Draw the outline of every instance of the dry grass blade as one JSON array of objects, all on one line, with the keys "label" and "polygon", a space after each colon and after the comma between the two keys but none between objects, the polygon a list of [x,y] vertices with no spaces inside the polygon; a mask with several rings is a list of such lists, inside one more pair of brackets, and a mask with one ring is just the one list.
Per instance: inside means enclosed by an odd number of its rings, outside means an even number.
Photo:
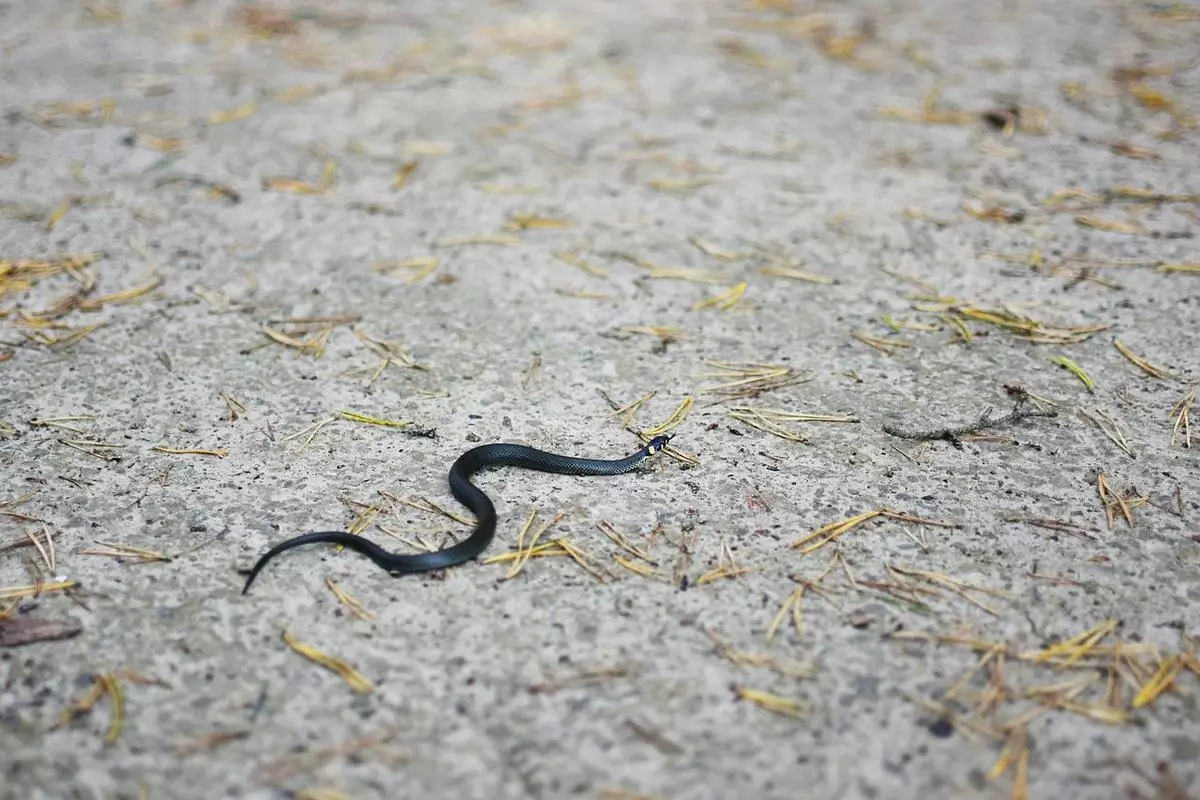
[{"label": "dry grass blade", "polygon": [[284,642],[296,652],[301,655],[333,672],[343,678],[356,693],[369,693],[373,691],[373,684],[356,670],[343,660],[330,656],[309,645],[300,642],[293,637],[291,633],[285,630],[282,635]]}]

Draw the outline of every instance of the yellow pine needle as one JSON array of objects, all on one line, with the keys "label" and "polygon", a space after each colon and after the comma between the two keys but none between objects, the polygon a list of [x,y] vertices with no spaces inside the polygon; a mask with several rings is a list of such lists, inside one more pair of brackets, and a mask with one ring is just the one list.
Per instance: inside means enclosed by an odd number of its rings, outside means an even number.
[{"label": "yellow pine needle", "polygon": [[804,443],[808,441],[805,437],[788,430],[775,422],[767,415],[756,409],[729,410],[730,416],[756,429],[789,441]]},{"label": "yellow pine needle", "polygon": [[58,720],[58,725],[65,725],[79,715],[89,712],[103,695],[105,690],[99,680],[94,680],[91,687],[85,696],[63,711]]},{"label": "yellow pine needle", "polygon": [[97,676],[97,680],[105,693],[109,696],[112,708],[110,726],[105,736],[105,741],[111,744],[117,740],[121,732],[124,718],[124,701],[123,692],[115,676],[111,672]]},{"label": "yellow pine needle", "polygon": [[609,416],[622,416],[622,426],[629,427],[633,418],[645,403],[654,397],[658,392],[653,391],[640,398],[624,406],[615,409]]},{"label": "yellow pine needle", "polygon": [[624,557],[619,554],[614,554],[613,558],[623,567],[630,571],[648,578],[658,577],[658,571],[650,565],[633,561]]},{"label": "yellow pine needle", "polygon": [[304,443],[299,449],[302,451],[311,445],[317,434],[326,426],[336,421],[337,417],[332,417],[315,422],[295,433],[285,437],[280,441],[285,442],[307,435],[307,438]]},{"label": "yellow pine needle", "polygon": [[564,229],[574,227],[574,223],[568,219],[541,216],[537,215],[519,215],[511,216],[508,223],[504,226],[506,230],[515,231],[520,231],[534,229]]},{"label": "yellow pine needle", "polygon": [[108,324],[108,319],[73,331],[66,336],[61,338],[48,338],[45,343],[52,347],[64,349],[70,348],[81,341],[95,331]]},{"label": "yellow pine needle", "polygon": [[1181,263],[1177,264],[1161,264],[1157,266],[1158,271],[1165,272],[1185,272],[1200,273],[1200,263]]},{"label": "yellow pine needle", "polygon": [[78,551],[78,554],[119,558],[134,558],[138,560],[134,563],[169,562],[173,560],[169,557],[156,551],[115,543],[97,540],[95,544],[105,549],[90,549]]},{"label": "yellow pine needle", "polygon": [[6,600],[40,596],[42,594],[54,591],[61,591],[77,587],[79,585],[77,581],[64,581],[40,583],[24,586],[0,587],[0,600]]},{"label": "yellow pine needle", "polygon": [[1106,232],[1135,235],[1146,233],[1145,227],[1131,223],[1097,217],[1093,215],[1078,215],[1073,219],[1078,226]]},{"label": "yellow pine needle", "polygon": [[[605,575],[592,565],[593,560],[590,554],[573,544],[568,538],[564,537],[558,540],[558,544],[566,553],[571,558],[583,569],[597,579],[602,582],[606,579]],[[607,576],[612,577],[611,572]]]},{"label": "yellow pine needle", "polygon": [[1085,371],[1074,361],[1067,356],[1059,355],[1047,359],[1051,362],[1066,369],[1076,376],[1084,385],[1088,392],[1094,392],[1095,388],[1095,383]]},{"label": "yellow pine needle", "polygon": [[893,339],[887,339],[871,336],[865,333],[858,331],[851,331],[852,336],[867,345],[887,355],[892,355],[897,349],[912,347],[911,343]]},{"label": "yellow pine needle", "polygon": [[1170,415],[1175,417],[1170,444],[1174,444],[1181,428],[1183,432],[1183,444],[1184,448],[1190,448],[1190,409],[1194,405],[1200,384],[1193,387],[1187,395],[1172,407]]},{"label": "yellow pine needle", "polygon": [[515,246],[521,243],[520,237],[512,234],[480,234],[458,237],[451,237],[439,240],[434,245],[439,248],[449,248],[476,245],[490,245]]},{"label": "yellow pine needle", "polygon": [[806,548],[802,551],[806,554],[832,541],[862,523],[881,515],[882,509],[876,509],[835,522],[821,527],[793,543],[791,548],[800,548],[815,540],[819,540],[817,544]]},{"label": "yellow pine needle", "polygon": [[392,189],[397,190],[401,189],[407,184],[419,165],[419,160],[412,160],[404,163],[398,168],[393,180]]},{"label": "yellow pine needle", "polygon": [[313,195],[324,193],[327,187],[309,182],[291,178],[271,177],[263,180],[263,189],[296,194]]},{"label": "yellow pine needle", "polygon": [[1082,408],[1079,413],[1094,424],[1098,428],[1120,449],[1128,456],[1134,457],[1132,450],[1123,432],[1115,420],[1108,414],[1098,409],[1094,409],[1095,416]]},{"label": "yellow pine needle", "polygon": [[804,422],[859,423],[859,418],[846,415],[816,414],[805,412],[797,412],[771,408],[760,408],[738,407],[730,407],[731,412],[752,412],[771,418],[791,421]]},{"label": "yellow pine needle", "polygon": [[642,431],[642,435],[648,437],[653,437],[665,433],[681,424],[686,418],[694,406],[695,400],[694,396],[688,396],[681,402],[664,422],[652,428]]},{"label": "yellow pine needle", "polygon": [[100,297],[83,300],[79,305],[80,310],[90,311],[97,310],[106,304],[115,303],[124,303],[139,298],[161,285],[161,278],[154,278],[146,283],[132,288]]},{"label": "yellow pine needle", "polygon": [[176,455],[197,455],[210,456],[218,458],[224,458],[228,456],[228,451],[223,449],[203,449],[181,448],[174,448],[162,445],[157,445],[151,448],[154,452]]},{"label": "yellow pine needle", "polygon": [[[45,547],[32,531],[26,531],[26,535],[38,551],[46,565],[48,571],[52,573],[56,570],[56,556],[54,548],[53,539],[47,527],[42,524],[41,532],[46,541]],[[5,513],[11,514],[14,512],[6,512]]]},{"label": "yellow pine needle", "polygon": [[327,577],[326,580],[327,585],[337,598],[341,602],[354,614],[361,619],[366,620],[374,618],[374,615],[369,612],[362,606],[361,602],[349,595],[343,590],[339,586],[333,579]]},{"label": "yellow pine needle", "polygon": [[1019,654],[1020,659],[1040,662],[1051,662],[1062,665],[1070,665],[1089,654],[1102,639],[1117,628],[1118,620],[1110,619],[1064,642],[1051,646],[1040,651],[1029,651]]},{"label": "yellow pine needle", "polygon": [[700,377],[709,378],[734,378],[725,382],[703,388],[701,393],[718,395],[728,398],[741,398],[752,397],[768,391],[801,382],[801,378],[794,373],[791,367],[759,363],[705,361],[707,365],[717,368],[718,372],[706,373]]},{"label": "yellow pine needle", "polygon": [[356,412],[345,410],[339,410],[338,415],[342,418],[351,421],[382,427],[400,428],[412,424],[411,421],[395,420],[374,417]]},{"label": "yellow pine needle", "polygon": [[682,193],[692,191],[710,185],[712,180],[700,178],[696,179],[675,180],[669,179],[657,179],[649,181],[647,185],[651,188],[659,191],[675,193]]},{"label": "yellow pine needle", "polygon": [[586,261],[575,253],[563,251],[553,252],[553,256],[558,260],[569,265],[574,266],[595,277],[606,278],[609,272]]},{"label": "yellow pine needle", "polygon": [[720,284],[728,282],[728,276],[721,272],[709,270],[700,270],[684,268],[649,266],[648,271],[648,277],[654,279],[666,279],[681,280],[699,283]]},{"label": "yellow pine needle", "polygon": [[751,688],[738,686],[734,689],[738,697],[769,711],[794,718],[799,718],[803,716],[804,712],[800,705],[794,700]]},{"label": "yellow pine needle", "polygon": [[213,112],[208,119],[209,124],[223,124],[242,119],[247,117],[255,113],[257,109],[257,104],[252,101],[241,106],[228,110]]},{"label": "yellow pine needle", "polygon": [[303,351],[310,352],[316,359],[323,354],[325,346],[332,331],[332,326],[327,326],[309,339],[299,339],[275,330],[264,324],[261,329],[265,335],[277,343]]},{"label": "yellow pine needle", "polygon": [[768,627],[766,634],[767,642],[772,641],[790,612],[794,628],[798,637],[803,631],[802,608],[801,602],[807,586],[802,585],[789,594]]},{"label": "yellow pine needle", "polygon": [[431,513],[436,513],[460,524],[468,526],[474,526],[475,522],[462,517],[451,512],[425,499],[418,501],[414,501],[397,497],[380,489],[380,494],[390,501],[404,505],[423,511]]},{"label": "yellow pine needle", "polygon": [[403,149],[406,154],[417,156],[427,156],[434,157],[447,155],[454,151],[454,145],[446,142],[412,140],[405,143]]},{"label": "yellow pine needle", "polygon": [[620,547],[634,556],[651,565],[656,565],[654,559],[644,550],[631,543],[626,536],[616,529],[612,524],[602,520],[597,526],[608,538]]},{"label": "yellow pine needle", "polygon": [[948,528],[958,527],[956,523],[927,519],[884,508],[880,508],[825,525],[798,540],[791,545],[792,548],[802,548],[801,553],[807,554],[823,547],[851,530],[862,523],[881,516],[917,524]]},{"label": "yellow pine needle", "polygon": [[742,298],[748,288],[748,282],[742,282],[731,288],[712,297],[708,298],[693,305],[693,310],[699,310],[711,307],[717,307],[726,310],[733,308]]},{"label": "yellow pine needle", "polygon": [[368,679],[344,661],[326,654],[309,645],[300,642],[293,637],[291,633],[285,630],[282,636],[285,643],[299,654],[337,674],[349,684],[353,691],[360,693],[369,693],[373,691],[374,686]]},{"label": "yellow pine needle", "polygon": [[1170,377],[1171,373],[1166,369],[1152,364],[1146,360],[1137,356],[1125,345],[1118,339],[1114,339],[1114,345],[1119,352],[1128,360],[1148,375],[1157,379],[1164,379]]},{"label": "yellow pine needle", "polygon": [[549,556],[565,556],[569,554],[560,545],[560,540],[557,539],[541,543],[529,549],[499,554],[487,557],[482,563],[489,565],[493,564],[514,562],[522,559]]},{"label": "yellow pine needle", "polygon": [[689,242],[698,248],[702,252],[715,258],[721,261],[733,261],[742,258],[743,254],[727,250],[713,243],[707,241],[698,237],[690,237]]},{"label": "yellow pine needle", "polygon": [[775,277],[781,277],[823,285],[832,285],[837,282],[834,278],[790,267],[776,266],[767,266],[759,269],[760,275]]},{"label": "yellow pine needle", "polygon": [[90,421],[96,419],[95,415],[75,415],[69,416],[33,419],[29,420],[28,424],[33,427],[55,427],[81,434],[84,433],[84,429],[67,423],[82,421]]},{"label": "yellow pine needle", "polygon": [[432,257],[416,257],[393,262],[381,262],[373,265],[372,270],[392,276],[396,276],[402,273],[407,273],[404,280],[409,283],[417,283],[433,274],[439,266],[439,259]]},{"label": "yellow pine needle", "polygon": [[[515,578],[520,573],[531,556],[541,537],[554,525],[560,521],[566,516],[564,512],[560,512],[539,528],[530,539],[528,546],[524,548],[524,555],[516,560],[509,572],[505,576],[506,580]],[[533,511],[519,535],[517,541],[517,549],[520,553],[523,539],[525,534],[532,526],[537,516],[537,512]]]},{"label": "yellow pine needle", "polygon": [[719,655],[736,664],[754,667],[763,667],[790,677],[805,678],[812,677],[817,673],[813,665],[799,662],[788,659],[780,660],[768,655],[737,650],[732,647],[731,643],[713,632],[706,630],[707,634],[714,644]]},{"label": "yellow pine needle", "polygon": [[1176,654],[1164,660],[1152,678],[1141,688],[1132,701],[1132,708],[1137,709],[1150,704],[1160,695],[1171,686],[1174,680],[1181,672],[1187,663],[1187,657],[1183,654]]}]

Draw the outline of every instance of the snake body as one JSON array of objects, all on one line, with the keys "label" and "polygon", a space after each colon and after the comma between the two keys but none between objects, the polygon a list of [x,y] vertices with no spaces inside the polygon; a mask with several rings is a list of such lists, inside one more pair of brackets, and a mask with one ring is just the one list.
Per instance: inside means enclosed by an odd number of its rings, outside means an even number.
[{"label": "snake body", "polygon": [[341,545],[367,556],[378,566],[394,575],[414,574],[456,566],[476,557],[490,545],[496,529],[496,511],[489,497],[470,481],[471,476],[486,468],[510,466],[551,473],[578,476],[610,476],[631,472],[649,457],[662,450],[670,440],[671,436],[661,435],[655,437],[638,451],[624,458],[609,460],[571,457],[547,452],[523,445],[504,443],[482,445],[466,451],[453,464],[448,475],[450,489],[455,498],[474,513],[477,521],[474,531],[462,542],[434,552],[418,554],[399,554],[390,552],[371,541],[360,536],[341,531],[314,532],[291,538],[274,546],[259,559],[250,572],[243,589],[244,595],[259,573],[273,557],[301,545],[324,542]]}]

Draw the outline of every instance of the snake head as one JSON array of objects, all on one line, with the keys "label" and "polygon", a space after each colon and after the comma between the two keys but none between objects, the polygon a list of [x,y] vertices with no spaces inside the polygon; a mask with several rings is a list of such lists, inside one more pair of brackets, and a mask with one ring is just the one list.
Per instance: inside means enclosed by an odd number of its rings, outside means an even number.
[{"label": "snake head", "polygon": [[664,449],[674,436],[669,434],[654,436],[651,441],[646,445],[647,455],[653,455]]}]

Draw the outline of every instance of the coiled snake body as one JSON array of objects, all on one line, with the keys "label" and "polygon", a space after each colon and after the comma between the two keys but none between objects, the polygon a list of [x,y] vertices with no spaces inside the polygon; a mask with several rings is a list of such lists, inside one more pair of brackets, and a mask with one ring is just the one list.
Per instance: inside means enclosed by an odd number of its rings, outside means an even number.
[{"label": "coiled snake body", "polygon": [[340,531],[313,532],[278,543],[261,557],[250,571],[243,589],[244,595],[259,573],[272,558],[288,550],[302,545],[322,542],[342,545],[365,555],[380,567],[394,575],[413,574],[455,566],[475,558],[487,548],[494,536],[496,525],[496,511],[489,497],[471,482],[471,476],[488,467],[513,466],[550,473],[580,476],[620,475],[636,469],[644,460],[662,450],[670,440],[671,436],[661,435],[655,437],[638,451],[622,459],[608,460],[569,457],[539,450],[528,446],[504,443],[483,445],[466,451],[452,465],[448,477],[451,491],[455,498],[474,513],[477,521],[475,530],[463,541],[438,551],[420,554],[394,554],[363,537]]}]

